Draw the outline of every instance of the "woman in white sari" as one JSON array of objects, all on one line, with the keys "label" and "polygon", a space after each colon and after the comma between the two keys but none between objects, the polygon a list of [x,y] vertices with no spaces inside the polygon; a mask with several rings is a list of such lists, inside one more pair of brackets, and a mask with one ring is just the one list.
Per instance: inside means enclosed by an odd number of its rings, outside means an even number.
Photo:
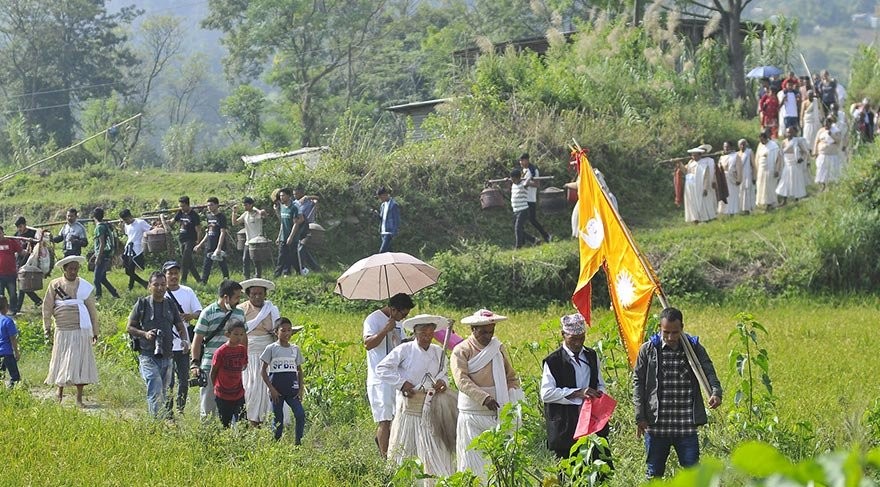
[{"label": "woman in white sari", "polygon": [[806,139],[808,146],[812,147],[821,124],[821,116],[819,106],[821,102],[815,99],[812,89],[806,93],[808,98],[802,103],[801,114],[801,118],[803,125],[803,137]]},{"label": "woman in white sari", "polygon": [[813,153],[816,157],[816,171],[815,182],[821,185],[821,188],[824,192],[828,184],[837,180],[837,172],[836,168],[840,163],[840,136],[837,132],[832,130],[833,121],[831,117],[827,117],[824,126],[818,133],[813,149]]},{"label": "woman in white sari", "polygon": [[808,162],[809,148],[803,138],[797,136],[795,127],[789,127],[786,131],[786,137],[782,144],[782,152],[784,164],[776,190],[776,194],[782,197],[782,205],[786,204],[788,198],[792,198],[796,201],[806,196],[806,183],[803,168]]},{"label": "woman in white sari", "polygon": [[760,136],[760,141],[755,156],[757,172],[756,175],[756,206],[764,206],[767,210],[771,209],[777,205],[777,197],[775,190],[779,176],[783,166],[783,160],[780,148],[776,142],[770,139],[769,135],[765,132],[761,132]]},{"label": "woman in white sari", "polygon": [[748,214],[755,209],[755,179],[756,171],[753,150],[748,146],[748,142],[745,138],[738,141],[738,155],[742,163],[742,168],[741,183],[739,187],[739,195],[740,211],[745,214]]}]

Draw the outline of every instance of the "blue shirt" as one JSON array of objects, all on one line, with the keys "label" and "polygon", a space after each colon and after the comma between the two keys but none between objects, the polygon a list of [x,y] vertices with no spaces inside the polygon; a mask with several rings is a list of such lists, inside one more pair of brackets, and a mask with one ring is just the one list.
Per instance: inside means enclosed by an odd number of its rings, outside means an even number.
[{"label": "blue shirt", "polygon": [[12,338],[18,335],[18,331],[14,321],[8,316],[4,315],[0,315],[0,356],[7,355],[13,355],[14,353],[12,342]]}]

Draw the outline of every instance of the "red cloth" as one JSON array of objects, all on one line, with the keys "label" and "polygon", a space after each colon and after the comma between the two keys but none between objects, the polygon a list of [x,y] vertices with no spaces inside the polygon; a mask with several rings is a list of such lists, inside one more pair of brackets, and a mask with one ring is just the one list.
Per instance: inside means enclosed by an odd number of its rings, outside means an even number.
[{"label": "red cloth", "polygon": [[14,276],[17,274],[16,261],[16,254],[22,250],[21,246],[17,240],[8,238],[0,239],[0,276]]},{"label": "red cloth", "polygon": [[676,166],[674,173],[674,201],[676,206],[679,207],[683,204],[683,192],[684,188],[683,179],[683,175],[680,166]]},{"label": "red cloth", "polygon": [[216,397],[226,400],[233,401],[238,400],[243,398],[245,393],[242,380],[242,371],[248,366],[247,348],[244,346],[229,346],[228,343],[223,343],[215,352],[212,359],[212,369],[217,369],[217,373],[216,380],[214,384],[214,393]]},{"label": "red cloth", "polygon": [[763,95],[759,103],[759,109],[761,113],[761,122],[763,127],[772,127],[778,125],[779,102],[775,94],[768,92]]},{"label": "red cloth", "polygon": [[607,394],[603,393],[600,397],[591,399],[585,399],[582,405],[578,422],[573,438],[576,439],[598,432],[608,423],[617,404],[617,401]]},{"label": "red cloth", "polygon": [[[448,340],[446,348],[449,350],[453,350],[458,344],[464,341],[461,337],[454,332],[451,332]],[[435,339],[442,345],[447,332],[449,332],[448,328],[447,329],[439,330],[434,333]]]}]

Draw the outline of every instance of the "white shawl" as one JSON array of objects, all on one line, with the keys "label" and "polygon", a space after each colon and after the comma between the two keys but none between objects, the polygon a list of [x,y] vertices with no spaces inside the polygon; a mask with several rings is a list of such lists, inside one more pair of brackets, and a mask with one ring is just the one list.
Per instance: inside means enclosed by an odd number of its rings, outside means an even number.
[{"label": "white shawl", "polygon": [[496,396],[495,400],[502,406],[510,401],[510,396],[508,390],[503,358],[500,347],[501,347],[501,341],[493,337],[489,344],[480,352],[468,361],[468,369],[471,373],[482,369],[491,363]]},{"label": "white shawl", "polygon": [[271,314],[271,317],[273,325],[280,316],[280,312],[277,307],[268,300],[266,300],[255,318],[251,320],[247,321],[247,333],[251,333],[265,318]]},{"label": "white shawl", "polygon": [[78,306],[79,310],[79,319],[81,329],[91,329],[93,325],[87,308],[85,306],[85,301],[89,296],[94,288],[90,283],[80,278],[77,278],[79,282],[77,289],[76,297],[74,298],[62,300],[55,300],[55,307],[57,308],[61,306]]}]

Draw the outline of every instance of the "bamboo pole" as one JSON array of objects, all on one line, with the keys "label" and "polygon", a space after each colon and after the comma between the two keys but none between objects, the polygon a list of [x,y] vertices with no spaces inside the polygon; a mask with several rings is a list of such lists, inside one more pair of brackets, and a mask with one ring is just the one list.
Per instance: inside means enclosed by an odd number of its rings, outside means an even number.
[{"label": "bamboo pole", "polygon": [[[492,179],[486,181],[489,183],[499,183],[507,181],[509,181],[509,178],[504,178],[500,179]],[[531,178],[533,180],[548,180],[553,179],[553,176],[540,176]]]},{"label": "bamboo pole", "polygon": [[[657,161],[654,164],[658,166],[661,165],[678,163],[679,162],[683,162],[691,159],[690,155],[684,157],[674,158],[665,160]],[[706,156],[711,157],[725,155],[724,151],[717,151],[712,153],[706,154],[701,154],[701,156],[706,157]]]},{"label": "bamboo pole", "polygon": [[38,165],[53,159],[58,156],[64,153],[82,145],[89,141],[107,133],[111,129],[119,126],[141,117],[143,113],[138,113],[138,114],[111,126],[106,129],[63,149],[60,150],[45,158],[39,160],[27,166],[0,177],[0,183],[6,182],[19,173],[26,171]]}]

